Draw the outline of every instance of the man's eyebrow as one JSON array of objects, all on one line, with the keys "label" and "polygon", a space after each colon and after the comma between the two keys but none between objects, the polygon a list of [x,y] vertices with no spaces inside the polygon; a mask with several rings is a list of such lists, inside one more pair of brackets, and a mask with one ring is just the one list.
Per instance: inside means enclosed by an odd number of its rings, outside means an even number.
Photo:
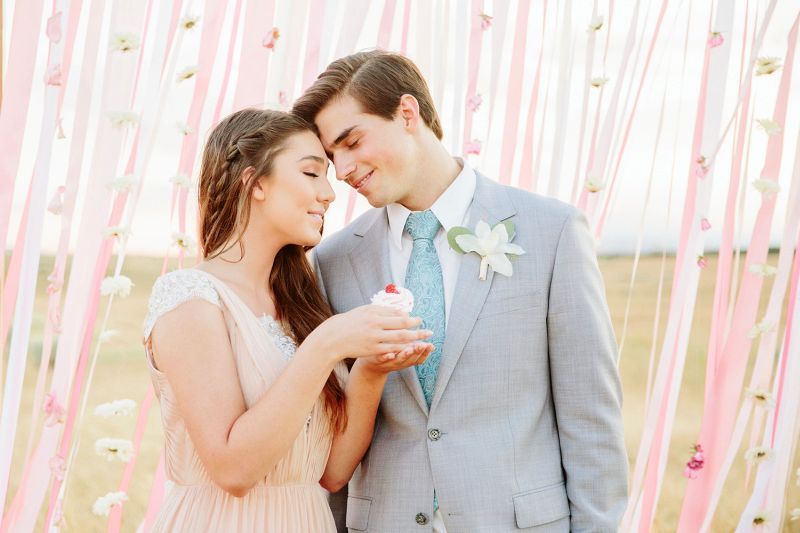
[{"label": "man's eyebrow", "polygon": [[358,126],[351,126],[340,133],[338,137],[333,141],[332,146],[336,146],[339,144],[350,135],[350,133]]},{"label": "man's eyebrow", "polygon": [[324,159],[317,156],[311,155],[307,155],[298,160],[298,162],[301,162],[307,160],[311,160],[315,162],[317,162],[321,164],[327,164],[327,160]]}]

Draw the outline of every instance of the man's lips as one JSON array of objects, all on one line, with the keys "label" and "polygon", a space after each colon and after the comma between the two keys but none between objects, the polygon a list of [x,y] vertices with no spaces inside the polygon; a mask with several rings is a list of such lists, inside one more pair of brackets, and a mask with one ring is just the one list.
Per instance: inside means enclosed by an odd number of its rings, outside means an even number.
[{"label": "man's lips", "polygon": [[359,191],[364,186],[371,178],[373,174],[374,170],[357,180],[350,183],[352,187]]}]

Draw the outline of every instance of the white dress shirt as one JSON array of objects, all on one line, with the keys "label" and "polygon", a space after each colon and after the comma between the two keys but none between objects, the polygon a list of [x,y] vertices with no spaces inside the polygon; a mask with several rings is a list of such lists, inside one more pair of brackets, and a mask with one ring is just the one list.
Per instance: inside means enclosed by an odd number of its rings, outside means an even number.
[{"label": "white dress shirt", "polygon": [[[442,226],[433,239],[442,270],[445,302],[445,322],[449,321],[451,305],[461,263],[459,254],[450,248],[447,239],[447,233],[453,226],[464,226],[468,220],[469,212],[476,188],[476,173],[462,158],[455,158],[462,167],[461,171],[450,185],[439,197],[430,208]],[[406,272],[413,246],[413,239],[404,229],[410,210],[399,204],[395,203],[387,206],[389,253],[392,278],[396,284],[404,285]],[[434,514],[432,524],[434,533],[446,533],[441,509],[437,509]]]},{"label": "white dress shirt", "polygon": [[[448,246],[447,231],[455,226],[463,226],[468,222],[469,211],[476,188],[476,173],[463,159],[456,158],[457,162],[462,166],[462,170],[451,184],[439,197],[430,208],[442,226],[433,239],[442,270],[445,302],[445,322],[449,320],[450,310],[462,257]],[[413,239],[404,229],[410,210],[399,204],[395,203],[387,206],[389,253],[391,272],[394,283],[404,287],[406,272],[413,246]]]}]

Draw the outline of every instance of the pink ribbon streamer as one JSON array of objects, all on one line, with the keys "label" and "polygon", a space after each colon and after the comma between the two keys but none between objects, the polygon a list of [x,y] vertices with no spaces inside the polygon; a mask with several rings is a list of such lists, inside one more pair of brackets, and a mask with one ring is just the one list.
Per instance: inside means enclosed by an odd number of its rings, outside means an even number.
[{"label": "pink ribbon streamer", "polygon": [[[232,68],[233,58],[233,53],[235,46],[235,39],[230,39],[228,45],[228,49],[225,62],[225,68],[222,85],[216,103],[212,119],[212,125],[216,125],[219,121],[223,104],[227,95],[229,81]],[[233,20],[232,35],[237,35],[239,26],[242,1],[237,0],[234,11]],[[263,93],[263,86],[260,91]]]},{"label": "pink ribbon streamer", "polygon": [[[622,89],[622,84],[635,44],[636,29],[638,25],[640,4],[637,3],[633,13],[623,53],[622,62],[616,78],[610,104],[603,119],[599,145],[591,149],[589,153],[589,164],[587,168],[587,177],[599,180],[602,176],[609,154],[613,128]],[[594,207],[589,205],[589,193],[587,189],[583,188],[578,200],[578,207],[586,212],[588,219],[593,220]],[[592,193],[593,200],[596,200],[596,194]]]},{"label": "pink ribbon streamer", "polygon": [[[301,91],[305,91],[317,77],[320,66],[320,46],[326,11],[326,2],[323,0],[312,0],[309,9],[309,25],[307,33],[306,52],[301,61],[304,61],[303,80]],[[361,13],[364,18],[366,15],[367,9],[356,10],[356,13]]]},{"label": "pink ribbon streamer", "polygon": [[[225,10],[225,3],[206,0],[205,11],[208,15],[202,30],[198,66],[193,95],[187,118],[185,123],[195,132],[184,136],[181,146],[177,174],[191,176],[196,156],[198,143],[197,130],[210,83],[214,60],[218,47]],[[185,234],[186,205],[188,190],[184,188],[178,193],[179,231]]]},{"label": "pink ribbon streamer", "polygon": [[381,49],[388,49],[391,39],[393,23],[393,19],[396,8],[396,0],[385,0],[384,6],[379,25],[379,29],[377,47]]},{"label": "pink ribbon streamer", "polygon": [[599,237],[602,233],[616,179],[627,142],[629,137],[639,100],[642,92],[655,45],[658,38],[668,3],[668,0],[663,0],[659,13],[651,41],[646,55],[642,73],[640,79],[634,100],[623,135],[621,144],[618,151],[613,173],[606,189],[606,199],[595,229],[595,236]]},{"label": "pink ribbon streamer", "polygon": [[[680,520],[681,527],[689,527],[701,523],[712,491],[713,483],[721,468],[725,450],[731,438],[737,412],[737,401],[740,396],[751,343],[748,333],[757,321],[756,316],[763,278],[749,270],[750,265],[765,263],[769,248],[769,236],[776,200],[775,195],[763,195],[746,258],[742,284],[737,297],[731,329],[718,362],[716,376],[712,384],[712,393],[708,395],[710,402],[705,405],[699,440],[707,452],[703,475],[688,485]],[[781,125],[785,123],[797,31],[796,22],[790,34],[785,67],[782,76],[773,116]],[[782,132],[769,137],[764,165],[760,175],[762,180],[776,181],[781,161],[783,136]]]},{"label": "pink ribbon streamer", "polygon": [[466,97],[464,105],[465,109],[464,113],[465,117],[463,133],[461,146],[463,154],[463,148],[471,140],[473,117],[474,112],[471,108],[469,99],[477,97],[478,76],[480,65],[483,30],[481,27],[481,20],[480,15],[483,11],[483,0],[476,0],[471,4],[470,19],[470,24],[471,28],[470,33],[468,51],[468,67]]},{"label": "pink ribbon streamer", "polygon": [[[274,0],[247,2],[244,21],[240,55],[238,60],[239,72],[236,86],[234,91],[233,106],[234,111],[250,106],[255,106],[263,103],[265,90],[273,52],[262,45],[265,31],[271,29],[274,24]],[[233,50],[233,43],[229,48]]]},{"label": "pink ribbon streamer", "polygon": [[[117,489],[118,491],[127,493],[133,474],[134,469],[139,452],[141,448],[141,443],[155,395],[152,384],[149,384],[145,396],[140,409],[135,429],[133,441],[134,454],[132,459],[126,464],[121,481]],[[122,518],[122,506],[114,506],[111,511],[107,531],[109,533],[116,533],[120,530]]]},{"label": "pink ribbon streamer", "polygon": [[520,117],[519,108],[521,103],[522,81],[523,76],[527,34],[525,30],[528,24],[530,6],[530,2],[521,2],[518,6],[518,11],[516,15],[516,24],[512,54],[507,97],[504,134],[502,140],[502,153],[499,177],[501,183],[510,184],[512,176],[512,167],[514,160],[514,154],[517,149],[517,139],[518,121]]},{"label": "pink ribbon streamer", "polygon": [[[31,0],[15,4],[11,35],[8,51],[8,64],[4,74],[6,80],[14,80],[14,83],[8,83],[4,85],[2,109],[0,107],[0,152],[4,155],[0,159],[0,251],[5,251],[15,180],[20,160],[23,137],[20,133],[24,131],[28,113],[34,69],[40,40],[39,28],[43,10],[43,0]],[[4,277],[4,259],[0,263],[0,278]],[[5,495],[4,489],[0,489],[0,495]],[[4,502],[0,501],[0,511]]]}]

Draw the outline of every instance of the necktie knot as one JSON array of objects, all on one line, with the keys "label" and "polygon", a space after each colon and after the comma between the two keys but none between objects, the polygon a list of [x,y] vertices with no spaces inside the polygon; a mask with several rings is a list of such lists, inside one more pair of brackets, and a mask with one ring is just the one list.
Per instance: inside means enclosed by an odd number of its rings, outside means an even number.
[{"label": "necktie knot", "polygon": [[441,225],[439,221],[431,210],[427,210],[421,212],[411,213],[408,217],[404,228],[414,240],[423,239],[432,240],[436,235]]}]

